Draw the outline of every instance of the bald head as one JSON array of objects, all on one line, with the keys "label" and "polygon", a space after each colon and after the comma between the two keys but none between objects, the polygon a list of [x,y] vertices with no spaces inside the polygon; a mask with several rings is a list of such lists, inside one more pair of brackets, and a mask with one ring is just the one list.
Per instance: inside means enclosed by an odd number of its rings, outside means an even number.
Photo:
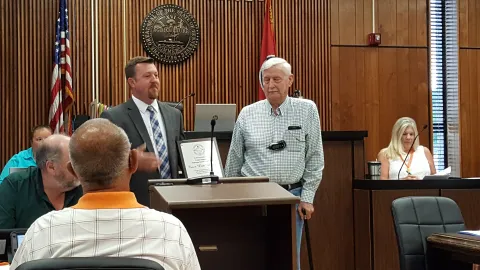
[{"label": "bald head", "polygon": [[48,161],[55,162],[59,162],[64,156],[68,152],[68,148],[70,137],[64,135],[56,134],[50,136],[46,138],[36,151],[35,157],[37,165],[41,170],[45,169],[46,165]]},{"label": "bald head", "polygon": [[77,176],[86,190],[91,189],[97,190],[111,188],[118,184],[118,181],[126,180],[128,185],[130,177],[129,163],[130,155],[130,143],[127,135],[122,129],[105,119],[98,118],[87,121],[79,128],[75,132],[72,137],[69,145],[71,165],[74,172]]}]

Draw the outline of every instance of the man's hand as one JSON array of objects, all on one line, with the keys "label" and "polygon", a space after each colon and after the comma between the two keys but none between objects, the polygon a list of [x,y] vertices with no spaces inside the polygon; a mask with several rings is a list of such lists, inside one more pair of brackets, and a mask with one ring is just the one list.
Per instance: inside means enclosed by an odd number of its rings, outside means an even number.
[{"label": "man's hand", "polygon": [[138,170],[141,171],[146,171],[151,172],[159,169],[160,163],[159,159],[155,156],[155,153],[145,152],[146,148],[146,144],[143,144],[137,148],[136,149],[138,153]]},{"label": "man's hand", "polygon": [[[301,220],[308,219],[306,220],[311,219],[311,216],[314,211],[314,208],[312,204],[305,202],[300,202],[300,203],[297,210],[299,213]],[[305,209],[306,215],[303,214],[303,209]]]}]

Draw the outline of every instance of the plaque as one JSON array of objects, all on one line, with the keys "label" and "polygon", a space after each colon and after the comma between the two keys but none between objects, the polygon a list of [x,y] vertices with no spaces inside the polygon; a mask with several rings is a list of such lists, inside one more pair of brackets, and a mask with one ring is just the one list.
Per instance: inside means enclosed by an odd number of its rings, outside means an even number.
[{"label": "plaque", "polygon": [[186,60],[196,51],[199,44],[199,27],[197,22],[193,16],[186,10],[178,5],[168,4],[158,6],[151,11],[144,20],[141,26],[140,32],[141,40],[143,47],[149,56],[164,64],[175,64]]},{"label": "plaque", "polygon": [[201,139],[195,139],[179,141],[178,145],[185,176],[187,178],[192,178],[204,176],[209,176],[211,171],[211,156],[212,158],[214,176],[215,175],[219,177],[224,177],[223,167],[217,143],[216,138],[213,138],[213,149],[212,147],[211,138],[203,138]]}]

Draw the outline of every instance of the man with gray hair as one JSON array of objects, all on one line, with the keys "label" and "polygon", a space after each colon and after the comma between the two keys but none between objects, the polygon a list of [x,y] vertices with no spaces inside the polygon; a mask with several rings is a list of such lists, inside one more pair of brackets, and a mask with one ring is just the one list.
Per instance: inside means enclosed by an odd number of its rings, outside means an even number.
[{"label": "man with gray hair", "polygon": [[68,149],[70,138],[67,136],[57,134],[50,136],[44,140],[37,150],[35,156],[37,167],[30,167],[24,171],[14,173],[5,178],[0,187],[0,229],[21,228],[27,228],[39,217],[53,210],[59,210],[76,204],[83,193],[78,180],[67,169],[67,165],[70,160]]},{"label": "man with gray hair", "polygon": [[174,216],[151,209],[139,204],[130,189],[131,176],[138,168],[138,149],[130,150],[130,143],[125,131],[106,119],[94,119],[86,122],[73,134],[69,147],[71,162],[68,167],[70,172],[78,177],[83,187],[84,195],[74,207],[49,213],[36,220],[28,230],[22,243],[15,255],[10,269],[14,269],[25,262],[44,258],[71,257],[94,257],[101,256],[124,257],[134,257],[152,260],[162,265],[165,270],[196,270],[200,268],[194,246],[183,224]]},{"label": "man with gray hair", "polygon": [[227,177],[240,176],[268,176],[271,181],[279,184],[293,194],[300,197],[301,201],[297,208],[297,259],[298,269],[300,269],[300,252],[302,231],[304,219],[310,219],[314,210],[313,203],[316,192],[322,178],[322,173],[324,166],[324,159],[319,116],[317,108],[313,101],[288,97],[288,91],[294,80],[290,64],[282,58],[273,57],[266,60],[262,65],[259,76],[260,83],[267,99],[247,106],[242,109],[237,119],[226,164],[225,173]]}]

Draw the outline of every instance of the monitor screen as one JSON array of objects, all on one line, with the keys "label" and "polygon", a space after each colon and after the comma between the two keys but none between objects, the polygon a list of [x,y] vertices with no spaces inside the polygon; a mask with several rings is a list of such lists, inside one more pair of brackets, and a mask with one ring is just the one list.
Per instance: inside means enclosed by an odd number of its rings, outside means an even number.
[{"label": "monitor screen", "polygon": [[24,234],[21,234],[17,235],[17,247],[21,247],[20,246],[24,239],[25,235]]}]

